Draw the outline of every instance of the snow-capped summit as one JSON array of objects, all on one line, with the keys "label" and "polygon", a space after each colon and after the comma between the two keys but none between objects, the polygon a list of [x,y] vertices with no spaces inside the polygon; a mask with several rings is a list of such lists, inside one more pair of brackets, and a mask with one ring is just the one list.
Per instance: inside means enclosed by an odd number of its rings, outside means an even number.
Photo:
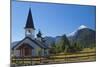
[{"label": "snow-capped summit", "polygon": [[76,30],[67,35],[68,36],[74,36],[78,30],[85,29],[83,28],[88,28],[88,27],[84,25],[80,25]]},{"label": "snow-capped summit", "polygon": [[67,35],[68,36],[74,36],[76,32],[76,30]]},{"label": "snow-capped summit", "polygon": [[83,25],[81,25],[78,29],[78,30],[86,28],[89,28],[87,26]]}]

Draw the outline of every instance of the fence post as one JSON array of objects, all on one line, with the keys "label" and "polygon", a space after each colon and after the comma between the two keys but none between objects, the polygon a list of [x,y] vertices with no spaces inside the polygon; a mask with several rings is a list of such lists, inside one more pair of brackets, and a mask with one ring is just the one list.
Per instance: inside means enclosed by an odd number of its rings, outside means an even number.
[{"label": "fence post", "polygon": [[31,57],[31,66],[32,64],[32,55]]},{"label": "fence post", "polygon": [[22,58],[23,63],[24,65],[24,55]]}]

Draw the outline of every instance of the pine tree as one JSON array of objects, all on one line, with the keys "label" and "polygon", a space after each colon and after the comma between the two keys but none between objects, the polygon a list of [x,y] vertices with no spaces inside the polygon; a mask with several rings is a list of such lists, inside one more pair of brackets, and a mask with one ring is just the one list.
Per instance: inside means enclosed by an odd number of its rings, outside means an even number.
[{"label": "pine tree", "polygon": [[39,31],[37,35],[37,37],[40,37],[41,39],[42,35],[42,34],[40,30]]},{"label": "pine tree", "polygon": [[65,34],[62,36],[61,43],[62,41],[61,48],[62,52],[67,52],[67,50],[70,44],[68,39],[66,35]]},{"label": "pine tree", "polygon": [[54,41],[51,45],[50,52],[51,54],[55,54],[56,52],[56,46]]},{"label": "pine tree", "polygon": [[74,45],[70,45],[68,49],[68,52],[75,53],[73,52],[78,52],[82,50],[82,46],[79,44],[75,42],[75,43],[72,44]]}]

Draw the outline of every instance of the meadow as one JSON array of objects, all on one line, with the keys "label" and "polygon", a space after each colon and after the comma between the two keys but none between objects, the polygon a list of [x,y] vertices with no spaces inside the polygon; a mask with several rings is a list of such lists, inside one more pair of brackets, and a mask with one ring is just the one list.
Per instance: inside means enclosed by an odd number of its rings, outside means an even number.
[{"label": "meadow", "polygon": [[84,48],[82,51],[74,53],[65,53],[53,54],[49,56],[45,57],[13,57],[11,58],[12,62],[11,60],[12,64],[18,65],[22,66],[21,65],[23,66],[24,65],[34,65],[47,64],[52,64],[65,63],[69,63],[82,62],[96,61],[96,49],[94,48]]}]

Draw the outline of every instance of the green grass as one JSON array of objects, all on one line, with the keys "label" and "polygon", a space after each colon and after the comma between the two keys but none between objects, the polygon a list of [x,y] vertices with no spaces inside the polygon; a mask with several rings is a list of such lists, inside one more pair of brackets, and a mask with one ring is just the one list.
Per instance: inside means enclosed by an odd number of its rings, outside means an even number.
[{"label": "green grass", "polygon": [[[63,53],[52,55],[51,55],[47,58],[43,59],[45,58],[39,58],[40,57],[36,58],[24,58],[24,62],[23,59],[19,58],[21,59],[14,59],[13,57],[12,61],[13,59],[12,63],[14,64],[23,65],[27,64],[25,65],[30,64],[28,65],[33,65],[37,64],[35,65],[42,64],[48,64],[52,63],[50,64],[55,63],[62,63],[66,62],[67,63],[76,62],[80,62],[91,61],[95,61],[96,59],[96,49],[95,48],[89,49],[91,48],[86,48],[81,51],[77,53],[65,53],[67,54]],[[39,60],[41,59],[41,61]],[[18,61],[15,61],[16,60]]]}]

